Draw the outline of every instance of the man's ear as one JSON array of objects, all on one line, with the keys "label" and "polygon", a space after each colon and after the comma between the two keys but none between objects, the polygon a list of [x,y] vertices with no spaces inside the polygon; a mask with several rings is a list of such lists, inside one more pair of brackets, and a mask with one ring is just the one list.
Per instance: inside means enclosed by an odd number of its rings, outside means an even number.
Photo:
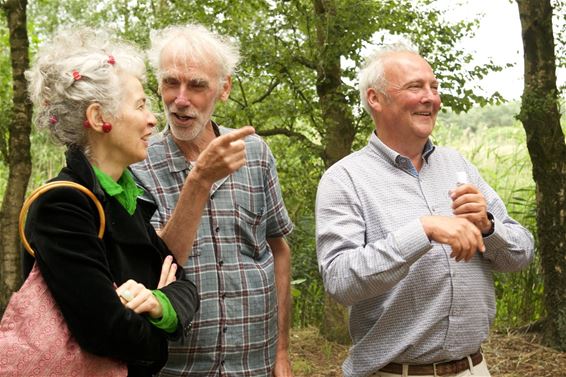
[{"label": "man's ear", "polygon": [[373,88],[368,88],[366,93],[367,97],[367,101],[370,108],[376,113],[380,113],[382,109],[384,97],[384,95]]},{"label": "man's ear", "polygon": [[228,75],[225,79],[221,89],[220,94],[218,98],[223,102],[227,101],[228,98],[231,91],[232,85],[232,79],[230,75]]},{"label": "man's ear", "polygon": [[101,105],[98,103],[93,103],[88,106],[86,110],[86,119],[90,123],[90,128],[97,132],[102,132],[102,125],[104,122]]}]

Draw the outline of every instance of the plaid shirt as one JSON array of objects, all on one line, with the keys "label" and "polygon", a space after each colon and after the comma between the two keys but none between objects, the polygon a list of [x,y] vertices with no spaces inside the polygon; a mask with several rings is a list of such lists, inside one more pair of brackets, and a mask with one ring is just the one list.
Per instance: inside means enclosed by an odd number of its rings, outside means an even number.
[{"label": "plaid shirt", "polygon": [[[247,164],[228,177],[215,183],[211,191],[189,259],[184,267],[188,278],[196,284],[201,300],[200,310],[196,314],[190,334],[180,342],[170,343],[168,363],[161,372],[161,376],[270,376],[274,362],[278,332],[277,319],[277,301],[273,257],[266,239],[286,236],[293,228],[282,199],[273,155],[261,138],[254,135],[245,138]],[[147,191],[143,198],[156,204],[158,208],[151,222],[158,229],[163,227],[171,216],[186,178],[192,166],[185,158],[167,129],[152,139],[146,160],[131,167],[138,183]],[[228,133],[230,129],[213,125],[217,135]]]}]

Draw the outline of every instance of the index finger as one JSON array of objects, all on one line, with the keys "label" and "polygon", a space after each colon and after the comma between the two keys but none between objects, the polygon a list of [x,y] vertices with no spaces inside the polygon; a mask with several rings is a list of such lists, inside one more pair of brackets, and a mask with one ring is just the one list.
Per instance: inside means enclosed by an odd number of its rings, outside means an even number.
[{"label": "index finger", "polygon": [[165,258],[165,259],[163,263],[159,282],[158,284],[158,288],[160,288],[166,285],[167,285],[168,276],[169,276],[173,259],[170,255]]},{"label": "index finger", "polygon": [[221,136],[223,143],[230,143],[234,141],[238,140],[255,133],[255,129],[250,126],[246,126],[239,129],[233,131],[227,134]]}]

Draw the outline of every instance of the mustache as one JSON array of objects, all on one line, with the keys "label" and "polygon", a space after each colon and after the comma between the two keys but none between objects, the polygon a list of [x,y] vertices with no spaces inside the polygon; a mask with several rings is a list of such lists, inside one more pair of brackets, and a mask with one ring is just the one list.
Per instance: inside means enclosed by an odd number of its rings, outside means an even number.
[{"label": "mustache", "polygon": [[177,107],[173,105],[167,108],[167,109],[170,114],[174,114],[173,113],[178,116],[186,117],[190,117],[194,118],[198,117],[198,113],[193,111],[184,110],[180,110],[176,108]]}]

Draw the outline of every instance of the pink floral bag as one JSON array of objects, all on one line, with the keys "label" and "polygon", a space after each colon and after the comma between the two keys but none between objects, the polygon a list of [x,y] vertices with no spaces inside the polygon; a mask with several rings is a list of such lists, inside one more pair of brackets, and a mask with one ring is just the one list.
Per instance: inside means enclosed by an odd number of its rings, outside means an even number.
[{"label": "pink floral bag", "polygon": [[[123,377],[127,376],[127,363],[105,357],[97,356],[82,350],[72,335],[36,264],[34,264],[32,271],[18,292],[12,295],[0,324],[0,377],[33,376],[54,376]],[[31,203],[44,192],[56,187],[73,187],[87,194],[96,204],[100,217],[99,239],[103,236],[105,225],[104,212],[100,203],[91,191],[79,184],[68,181],[55,181],[42,186],[34,191],[24,204],[20,216],[19,229],[22,242],[29,253],[35,255],[24,234],[25,217]]]}]

